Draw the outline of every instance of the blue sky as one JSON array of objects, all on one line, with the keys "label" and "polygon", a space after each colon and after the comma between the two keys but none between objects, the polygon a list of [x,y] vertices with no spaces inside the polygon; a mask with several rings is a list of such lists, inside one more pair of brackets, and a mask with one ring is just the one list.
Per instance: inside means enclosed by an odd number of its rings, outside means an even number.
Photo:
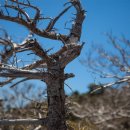
[{"label": "blue sky", "polygon": [[[85,45],[80,56],[66,67],[65,71],[69,73],[73,73],[75,74],[75,78],[67,80],[66,83],[71,87],[73,91],[77,90],[80,92],[84,92],[88,89],[86,88],[88,84],[94,82],[95,78],[95,76],[90,73],[88,73],[88,71],[84,66],[79,63],[79,59],[82,59],[85,55],[91,45],[92,41],[93,42],[97,43],[102,42],[104,45],[106,41],[106,36],[105,38],[104,33],[112,31],[115,36],[119,36],[124,35],[128,38],[130,37],[130,0],[82,0],[82,3],[85,10],[87,10],[87,15],[83,25],[83,30],[82,35],[81,42],[83,41],[87,43]],[[44,15],[54,16],[59,12],[61,11],[66,0],[42,0],[44,1],[37,0],[38,2],[33,4],[35,4],[39,6],[42,10]],[[28,32],[25,28],[13,23],[0,20],[0,26],[8,30],[8,32],[11,36],[15,38],[16,41],[21,41],[28,33]],[[48,48],[52,46],[55,47],[55,50],[61,46],[61,44],[56,45],[57,43],[55,40],[53,44],[52,41],[38,37],[39,41],[44,44],[43,45],[43,46]],[[72,8],[71,11],[64,16],[59,23],[57,23],[58,28],[60,28],[62,32],[67,33],[66,29],[64,32],[62,21],[65,21],[71,17],[70,13],[74,12]],[[96,79],[95,83],[96,82],[100,82],[100,79]],[[67,92],[72,92],[66,87]],[[40,83],[36,82],[38,86],[39,84]]]},{"label": "blue sky", "polygon": [[[83,30],[82,40],[86,42],[86,44],[82,52],[82,53],[78,59],[82,59],[82,57],[84,57],[86,52],[89,51],[89,47],[90,47],[92,42],[99,43],[104,43],[100,45],[102,45],[103,47],[107,40],[107,39],[104,33],[112,31],[115,36],[120,37],[122,34],[126,36],[126,38],[129,38],[130,36],[130,1],[128,0],[82,0],[83,5],[84,7],[87,11],[87,16],[84,23]],[[75,75],[76,73],[76,77],[68,82],[71,84],[72,81],[73,88],[78,90],[81,92],[82,92],[86,91],[86,87],[89,83],[96,82],[100,82],[100,79],[95,79],[96,77],[90,73],[88,73],[88,69],[83,66],[76,60],[68,66],[69,70],[72,67],[74,70]]]}]

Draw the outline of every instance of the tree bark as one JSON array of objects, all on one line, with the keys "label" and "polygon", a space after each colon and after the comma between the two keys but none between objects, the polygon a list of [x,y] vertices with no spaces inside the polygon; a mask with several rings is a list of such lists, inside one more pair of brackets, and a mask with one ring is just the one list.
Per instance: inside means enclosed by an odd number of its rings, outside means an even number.
[{"label": "tree bark", "polygon": [[67,130],[66,122],[65,117],[66,110],[65,107],[65,100],[64,83],[64,68],[61,69],[60,67],[56,66],[54,68],[54,66],[48,69],[48,70],[51,74],[48,79],[47,86],[48,102],[48,125],[47,123],[48,130]]}]

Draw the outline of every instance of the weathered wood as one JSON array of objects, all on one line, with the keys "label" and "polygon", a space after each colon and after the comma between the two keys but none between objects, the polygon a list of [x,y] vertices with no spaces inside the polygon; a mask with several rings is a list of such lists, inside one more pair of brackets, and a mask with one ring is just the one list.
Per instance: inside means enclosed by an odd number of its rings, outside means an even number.
[{"label": "weathered wood", "polygon": [[62,68],[62,69],[57,66],[50,67],[48,70],[51,74],[48,80],[47,87],[48,103],[48,130],[67,130],[66,122],[65,117],[66,112],[64,111],[66,111],[65,106],[65,100],[64,83],[64,68]]},{"label": "weathered wood", "polygon": [[[31,38],[31,39],[27,38],[20,44],[15,45],[13,41],[9,39],[2,40],[1,44],[5,46],[6,49],[3,52],[1,57],[2,61],[0,68],[0,76],[10,78],[2,83],[4,84],[8,83],[13,80],[20,77],[30,79],[37,79],[42,80],[46,83],[47,87],[48,112],[47,117],[47,130],[67,130],[66,122],[65,115],[66,117],[65,99],[64,82],[66,79],[75,76],[72,74],[64,74],[64,70],[67,65],[77,57],[79,56],[83,46],[79,43],[81,35],[82,30],[82,26],[85,16],[85,12],[82,8],[80,0],[69,0],[71,5],[61,11],[54,19],[50,19],[47,26],[43,29],[38,29],[37,23],[41,20],[45,21],[41,16],[39,8],[36,7],[30,4],[28,0],[22,2],[10,0],[13,3],[11,4],[7,2],[0,11],[0,19],[14,22],[24,26],[30,30],[31,32],[44,38],[48,38],[54,40],[59,40],[63,43],[63,47],[62,47],[56,52],[50,55],[48,54],[46,50],[42,48],[40,43],[35,39]],[[56,23],[71,7],[75,7],[76,13],[74,23],[71,28],[69,34],[66,35],[58,33],[53,29]],[[28,65],[23,66],[25,67],[20,67],[12,65],[6,65],[11,57],[16,53],[22,52],[30,50],[37,56],[42,59]],[[26,6],[34,11],[31,12],[36,12],[30,17],[26,11]],[[8,10],[8,8],[14,10],[18,13],[15,18]],[[17,60],[15,60],[15,61],[17,65]],[[22,82],[20,81],[15,84]],[[8,47],[10,47],[9,49],[8,51]],[[7,43],[8,40],[8,45]]]}]

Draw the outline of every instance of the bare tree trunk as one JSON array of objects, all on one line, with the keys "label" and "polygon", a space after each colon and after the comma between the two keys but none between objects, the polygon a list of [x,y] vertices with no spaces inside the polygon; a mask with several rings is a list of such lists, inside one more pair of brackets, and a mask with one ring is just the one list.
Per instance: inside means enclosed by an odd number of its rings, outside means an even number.
[{"label": "bare tree trunk", "polygon": [[47,70],[51,73],[51,74],[48,79],[47,87],[48,101],[48,125],[47,123],[48,130],[67,130],[66,122],[65,117],[65,100],[64,83],[64,68],[62,69],[58,67],[54,67]]},{"label": "bare tree trunk", "polygon": [[[81,5],[80,0],[68,0],[71,5],[64,9],[54,18],[49,20],[48,24],[44,29],[38,28],[38,23],[43,21],[49,17],[43,18],[40,9],[28,1],[30,0],[24,0],[22,3],[17,0],[6,0],[3,2],[2,9],[0,7],[0,19],[14,22],[24,26],[32,32],[32,33],[48,39],[62,41],[63,45],[60,49],[52,54],[47,53],[52,49],[46,50],[45,48],[43,49],[39,42],[33,36],[29,37],[29,36],[20,44],[15,43],[10,37],[9,38],[6,32],[4,38],[0,36],[0,42],[4,47],[2,55],[0,57],[1,61],[2,61],[0,69],[0,77],[6,77],[6,80],[2,81],[0,85],[4,85],[8,84],[18,78],[25,78],[14,84],[16,85],[26,80],[39,79],[43,81],[47,84],[48,108],[48,114],[46,120],[39,119],[43,121],[41,125],[47,124],[47,130],[67,130],[65,115],[66,115],[65,103],[64,80],[75,76],[72,74],[64,74],[64,68],[73,60],[80,54],[83,45],[80,44],[80,39],[82,30],[82,26],[85,16],[85,12]],[[74,21],[71,28],[69,34],[63,34],[58,32],[54,29],[56,24],[59,20],[73,5],[76,11]],[[18,62],[16,55],[16,53],[23,52],[28,50],[32,51],[35,55],[40,57],[41,59],[23,67],[21,67],[21,62]],[[26,9],[27,8],[31,9],[34,12],[30,17]],[[14,64],[8,64],[9,59]],[[15,12],[9,14],[10,9]],[[15,13],[16,17],[13,17]],[[9,124],[12,121],[8,121]],[[16,122],[19,123],[18,119]],[[44,71],[46,69],[47,67],[47,71]],[[24,62],[24,57],[23,60]],[[43,66],[43,71],[42,70]]]}]

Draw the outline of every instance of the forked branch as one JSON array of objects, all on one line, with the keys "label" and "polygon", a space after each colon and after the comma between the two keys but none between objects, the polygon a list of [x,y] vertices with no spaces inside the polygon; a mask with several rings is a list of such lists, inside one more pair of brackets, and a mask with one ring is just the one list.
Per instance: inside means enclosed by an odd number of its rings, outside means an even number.
[{"label": "forked branch", "polygon": [[[54,25],[57,21],[70,7],[69,7],[64,10],[56,17],[55,18],[54,20],[49,23],[47,28],[50,28],[48,29],[42,29],[42,30],[37,27],[37,25],[39,22],[40,21],[45,22],[43,21],[49,18],[50,19],[49,17],[45,18],[40,16],[42,15],[39,8],[30,4],[28,1],[29,0],[24,0],[26,1],[22,2],[11,0],[7,0],[7,2],[3,5],[1,6],[0,13],[0,19],[1,19],[14,22],[24,26],[34,33],[40,36],[51,39],[57,40],[57,37],[58,34],[55,32],[50,31],[51,27],[52,29]],[[33,17],[32,19],[27,12],[24,10],[27,8],[29,8],[35,11],[36,12]],[[17,11],[17,16],[10,15],[12,14],[7,10],[11,9]],[[67,39],[67,36],[63,34],[60,34],[61,38],[65,40]],[[58,40],[62,40],[60,39],[58,39]],[[14,2],[14,6],[13,4]]]}]

